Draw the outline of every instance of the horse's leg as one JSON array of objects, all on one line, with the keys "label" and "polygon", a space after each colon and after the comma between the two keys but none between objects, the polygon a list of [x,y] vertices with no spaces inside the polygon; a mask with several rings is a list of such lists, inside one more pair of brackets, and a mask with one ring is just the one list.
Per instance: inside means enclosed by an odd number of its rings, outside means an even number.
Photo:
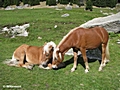
[{"label": "horse's leg", "polygon": [[110,59],[109,48],[109,40],[108,40],[106,48],[106,50],[105,55],[106,53],[105,57],[105,61],[104,61],[106,65],[107,61],[108,63]]},{"label": "horse's leg", "polygon": [[89,68],[88,61],[86,54],[86,49],[82,48],[80,48],[83,58],[85,65],[85,73],[89,72]]},{"label": "horse's leg", "polygon": [[100,72],[105,65],[105,59],[106,53],[105,55],[106,49],[106,44],[102,44],[102,59],[99,69]]},{"label": "horse's leg", "polygon": [[71,67],[71,72],[74,72],[77,67],[77,60],[78,50],[75,48],[73,48],[74,59],[74,63],[72,69]]},{"label": "horse's leg", "polygon": [[27,69],[30,69],[30,71],[33,67],[35,65],[27,62],[26,63],[21,66]]}]

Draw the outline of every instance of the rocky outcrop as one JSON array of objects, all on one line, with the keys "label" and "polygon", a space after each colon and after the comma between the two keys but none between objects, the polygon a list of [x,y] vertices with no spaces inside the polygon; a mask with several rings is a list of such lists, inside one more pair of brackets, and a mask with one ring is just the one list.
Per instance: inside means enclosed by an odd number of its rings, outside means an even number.
[{"label": "rocky outcrop", "polygon": [[95,18],[79,26],[81,27],[88,28],[97,26],[101,26],[105,28],[108,32],[115,32],[115,33],[120,31],[120,11],[119,13],[107,16],[108,17],[103,17]]}]

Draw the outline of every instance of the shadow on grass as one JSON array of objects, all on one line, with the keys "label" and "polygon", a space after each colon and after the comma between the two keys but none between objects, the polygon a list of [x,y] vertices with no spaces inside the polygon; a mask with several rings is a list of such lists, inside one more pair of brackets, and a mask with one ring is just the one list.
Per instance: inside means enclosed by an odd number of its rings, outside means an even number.
[{"label": "shadow on grass", "polygon": [[[64,62],[63,62],[60,64],[59,65],[57,69],[54,70],[56,70],[64,68],[69,65],[72,64],[74,64],[74,57],[73,57],[69,59]],[[85,66],[84,62],[83,57],[82,58],[79,54],[77,61],[77,65],[80,64],[85,68]],[[93,59],[89,59],[88,57],[88,63],[92,63],[98,61],[99,61],[100,64],[101,62],[101,60]]]}]

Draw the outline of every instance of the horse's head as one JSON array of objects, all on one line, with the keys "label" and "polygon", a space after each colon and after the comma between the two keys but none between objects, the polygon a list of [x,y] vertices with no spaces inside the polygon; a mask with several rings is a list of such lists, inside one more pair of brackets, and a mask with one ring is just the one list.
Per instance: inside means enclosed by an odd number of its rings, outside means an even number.
[{"label": "horse's head", "polygon": [[52,68],[58,68],[58,64],[59,66],[61,62],[62,62],[64,58],[63,59],[63,55],[60,51],[59,48],[55,48],[53,52],[53,57],[52,64]]},{"label": "horse's head", "polygon": [[44,60],[43,58],[42,61],[44,65],[48,63],[47,62],[51,60],[53,55],[54,48],[56,48],[56,44],[55,43],[51,41],[52,42],[45,43],[43,49],[43,56]]}]

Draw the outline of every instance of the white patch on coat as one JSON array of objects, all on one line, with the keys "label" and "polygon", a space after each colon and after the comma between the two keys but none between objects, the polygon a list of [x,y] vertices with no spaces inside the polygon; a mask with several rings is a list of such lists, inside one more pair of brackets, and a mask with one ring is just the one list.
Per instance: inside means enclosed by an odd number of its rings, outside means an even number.
[{"label": "white patch on coat", "polygon": [[58,59],[57,54],[56,52],[59,51],[59,48],[55,48],[53,52],[53,60],[55,60],[55,58]]},{"label": "white patch on coat", "polygon": [[[59,51],[59,48],[55,48],[53,52],[53,60],[55,60],[55,58],[58,59],[57,54],[56,52]],[[62,59],[62,55],[60,51],[59,54],[60,59]]]}]

